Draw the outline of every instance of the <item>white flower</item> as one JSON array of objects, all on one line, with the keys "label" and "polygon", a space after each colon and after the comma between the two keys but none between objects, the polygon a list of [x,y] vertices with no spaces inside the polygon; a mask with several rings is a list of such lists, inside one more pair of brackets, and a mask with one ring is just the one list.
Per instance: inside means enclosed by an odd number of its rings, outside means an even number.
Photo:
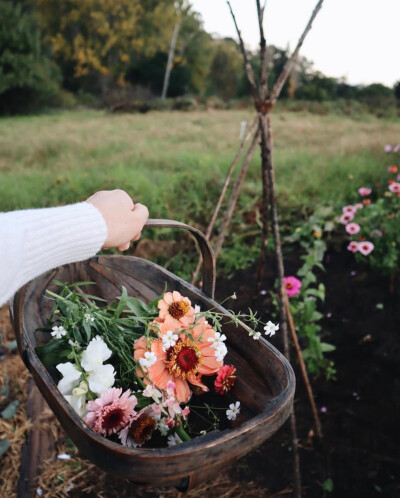
[{"label": "white flower", "polygon": [[199,314],[201,310],[201,309],[199,305],[195,305],[194,308],[194,314]]},{"label": "white flower", "polygon": [[215,337],[212,337],[208,338],[208,342],[212,342],[213,343],[212,346],[214,349],[218,349],[219,346],[226,340],[226,336],[217,332],[216,332],[214,336]]},{"label": "white flower", "polygon": [[64,336],[65,336],[67,332],[66,331],[63,326],[53,326],[52,329],[51,335],[57,339],[59,339]]},{"label": "white flower", "polygon": [[163,335],[162,340],[163,346],[163,350],[165,351],[171,347],[175,346],[176,342],[178,339],[178,335],[173,332],[174,331],[167,331],[166,334]]},{"label": "white flower", "polygon": [[226,345],[222,342],[220,342],[215,352],[215,356],[218,362],[219,361],[223,361],[224,358],[227,353],[227,349]]},{"label": "white flower", "polygon": [[229,409],[226,410],[226,414],[228,419],[231,420],[235,420],[237,416],[240,412],[240,402],[238,401],[235,403],[233,403],[229,405]]},{"label": "white flower", "polygon": [[65,363],[61,363],[56,366],[57,370],[64,376],[58,383],[58,388],[63,395],[67,395],[71,394],[72,390],[78,385],[82,374],[73,363],[69,362]]},{"label": "white flower", "polygon": [[144,357],[139,359],[139,362],[142,367],[148,368],[155,364],[157,360],[157,357],[155,353],[153,352],[145,352]]},{"label": "white flower", "polygon": [[259,340],[261,335],[261,333],[259,332],[254,332],[256,333],[252,334],[253,339],[255,340]]},{"label": "white flower", "polygon": [[162,396],[161,392],[155,388],[154,387],[153,385],[148,384],[144,390],[142,391],[143,396],[152,398],[157,402]]},{"label": "white flower", "polygon": [[57,455],[57,458],[61,460],[66,460],[71,459],[71,455],[66,453],[62,453],[62,454]]},{"label": "white flower", "polygon": [[276,325],[270,321],[268,321],[264,328],[265,334],[268,335],[272,336],[276,333],[275,332],[279,330],[279,324]]},{"label": "white flower", "polygon": [[88,313],[85,313],[84,316],[85,322],[90,322],[88,321],[92,322],[94,321],[94,317]]},{"label": "white flower", "polygon": [[91,370],[88,375],[88,382],[90,390],[95,393],[100,395],[108,389],[113,386],[115,379],[115,371],[113,366],[109,364],[105,365],[101,365],[94,370]]},{"label": "white flower", "polygon": [[175,433],[169,436],[168,437],[168,446],[172,446],[177,445],[183,442],[179,436],[179,435]]},{"label": "white flower", "polygon": [[81,365],[85,371],[89,372],[94,370],[103,364],[103,362],[110,358],[112,353],[104,341],[100,336],[95,336],[89,343],[82,355]]}]

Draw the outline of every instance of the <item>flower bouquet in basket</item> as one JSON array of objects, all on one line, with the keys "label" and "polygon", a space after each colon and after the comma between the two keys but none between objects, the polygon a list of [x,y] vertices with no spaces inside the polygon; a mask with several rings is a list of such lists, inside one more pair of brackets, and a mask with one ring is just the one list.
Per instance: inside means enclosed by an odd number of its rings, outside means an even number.
[{"label": "flower bouquet in basket", "polygon": [[[253,329],[248,333],[257,341],[262,333],[253,331],[262,324],[251,310],[247,315],[230,313],[224,314],[211,310],[201,311],[199,307],[177,291],[167,292],[149,304],[128,295],[125,287],[115,302],[108,304],[98,297],[82,292],[81,287],[92,283],[82,282],[69,285],[57,282],[61,289],[59,293],[47,291],[48,297],[54,301],[54,307],[47,321],[49,327],[38,330],[50,332],[52,338],[48,343],[36,347],[36,353],[46,366],[54,365],[59,373],[58,389],[78,414],[93,431],[127,447],[176,445],[208,431],[232,423],[240,412],[240,402],[234,400],[236,369],[234,365],[223,364],[227,352],[223,324],[227,320],[238,324],[240,319],[251,323]],[[265,333],[272,336],[280,326],[268,322],[264,327]],[[232,390],[229,403],[223,395]],[[203,392],[209,395],[198,398]]]}]

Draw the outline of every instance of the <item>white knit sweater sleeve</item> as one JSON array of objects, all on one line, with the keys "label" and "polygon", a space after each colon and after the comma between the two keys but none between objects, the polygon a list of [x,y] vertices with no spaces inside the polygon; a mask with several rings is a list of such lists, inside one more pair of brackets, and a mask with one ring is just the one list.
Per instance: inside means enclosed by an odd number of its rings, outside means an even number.
[{"label": "white knit sweater sleeve", "polygon": [[96,254],[101,248],[105,241],[107,234],[107,226],[99,210],[89,203],[83,202],[76,204],[60,207],[9,212],[0,214],[0,305],[13,295],[22,285],[46,271],[63,264],[84,260]]}]

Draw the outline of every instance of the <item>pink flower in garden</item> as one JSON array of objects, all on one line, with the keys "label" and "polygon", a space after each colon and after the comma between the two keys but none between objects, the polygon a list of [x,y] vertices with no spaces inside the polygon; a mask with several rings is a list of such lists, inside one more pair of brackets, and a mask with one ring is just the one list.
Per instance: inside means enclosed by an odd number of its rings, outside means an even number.
[{"label": "pink flower in garden", "polygon": [[347,247],[348,250],[354,253],[358,251],[359,247],[359,243],[355,241],[351,241]]},{"label": "pink flower in garden", "polygon": [[136,414],[134,409],[137,404],[137,398],[133,395],[129,389],[123,393],[121,388],[110,388],[94,401],[89,401],[86,406],[88,412],[83,419],[94,431],[104,436],[113,434],[124,428],[132,419]]},{"label": "pink flower in garden", "polygon": [[343,207],[343,213],[348,214],[346,213],[354,214],[357,210],[356,206],[350,205],[348,205]]},{"label": "pink flower in garden", "polygon": [[356,209],[358,210],[363,208],[364,207],[362,203],[356,203],[355,206]]},{"label": "pink flower in garden", "polygon": [[293,297],[295,295],[300,293],[300,289],[302,285],[301,281],[296,278],[292,276],[290,276],[284,278],[284,283],[286,290],[287,293],[289,297]]},{"label": "pink flower in garden", "polygon": [[393,149],[393,152],[397,153],[400,149],[400,144],[396,144]]},{"label": "pink flower in garden", "polygon": [[384,146],[384,151],[387,152],[391,152],[392,150],[392,146],[389,144],[388,144]]},{"label": "pink flower in garden", "polygon": [[359,243],[358,244],[358,249],[362,254],[366,256],[370,254],[373,250],[374,248],[374,244],[371,242],[367,241],[363,241]]},{"label": "pink flower in garden", "polygon": [[400,174],[399,174],[396,179],[399,183],[400,181]]},{"label": "pink flower in garden", "polygon": [[398,167],[395,165],[390,165],[392,166],[388,166],[388,172],[393,173],[397,173],[398,171]]},{"label": "pink flower in garden", "polygon": [[346,224],[348,223],[354,219],[354,214],[352,213],[345,213],[340,217],[340,221],[342,224]]},{"label": "pink flower in garden", "polygon": [[361,187],[358,191],[361,196],[367,196],[371,194],[372,190],[371,188],[363,187]]},{"label": "pink flower in garden", "polygon": [[360,225],[359,225],[356,223],[348,223],[345,228],[347,232],[348,233],[352,235],[358,233],[360,230]]},{"label": "pink flower in garden", "polygon": [[389,190],[394,193],[399,194],[400,194],[400,183],[399,183],[394,182],[389,185]]}]

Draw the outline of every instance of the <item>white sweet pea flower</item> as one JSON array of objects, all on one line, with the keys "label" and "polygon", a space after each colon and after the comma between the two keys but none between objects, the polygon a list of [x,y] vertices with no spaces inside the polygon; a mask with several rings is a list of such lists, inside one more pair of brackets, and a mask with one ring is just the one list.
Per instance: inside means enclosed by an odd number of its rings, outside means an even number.
[{"label": "white sweet pea flower", "polygon": [[57,339],[59,339],[64,336],[65,336],[67,332],[66,331],[63,326],[53,326],[52,329],[51,335]]},{"label": "white sweet pea flower", "polygon": [[[84,417],[86,414],[86,392],[81,392],[80,388],[76,388],[72,391],[72,395],[64,395],[65,398],[75,411],[80,417]],[[76,391],[80,393],[81,394],[75,394]]]},{"label": "white sweet pea flower", "polygon": [[155,364],[157,360],[157,357],[155,353],[153,352],[145,352],[144,357],[139,359],[139,362],[142,367],[148,368]]},{"label": "white sweet pea flower", "polygon": [[216,332],[214,336],[215,337],[208,338],[208,342],[212,342],[212,347],[215,349],[217,349],[221,343],[222,345],[225,340],[226,340],[226,336],[217,332]]},{"label": "white sweet pea flower", "polygon": [[268,321],[264,328],[265,334],[265,335],[269,335],[272,337],[275,333],[275,332],[279,330],[279,324],[275,325],[273,322],[269,321]]},{"label": "white sweet pea flower", "polygon": [[226,346],[222,341],[218,346],[215,351],[215,356],[218,362],[219,361],[223,361],[224,358],[227,353],[227,348]]},{"label": "white sweet pea flower", "polygon": [[81,364],[82,368],[87,372],[89,372],[94,370],[103,364],[103,362],[110,358],[112,353],[104,341],[100,336],[95,336],[89,343],[82,355]]},{"label": "white sweet pea flower", "polygon": [[166,334],[163,335],[162,340],[163,346],[163,350],[165,351],[171,347],[175,346],[176,342],[178,339],[178,335],[173,332],[174,331],[167,331]]},{"label": "white sweet pea flower", "polygon": [[113,366],[109,364],[105,365],[101,365],[94,370],[91,370],[88,375],[88,382],[90,390],[95,393],[99,395],[106,391],[108,389],[113,386],[115,379],[115,371]]},{"label": "white sweet pea flower", "polygon": [[141,394],[146,397],[150,397],[154,399],[154,401],[158,402],[158,401],[162,396],[161,392],[152,385],[148,384]]},{"label": "white sweet pea flower", "polygon": [[179,436],[178,434],[174,433],[168,437],[168,446],[172,446],[180,444],[183,442]]},{"label": "white sweet pea flower", "polygon": [[75,364],[70,362],[65,363],[61,363],[56,366],[57,370],[64,376],[58,383],[58,388],[63,395],[67,395],[71,394],[72,390],[78,385],[82,374],[78,369]]},{"label": "white sweet pea flower", "polygon": [[226,410],[226,414],[228,419],[231,420],[235,420],[237,416],[240,412],[240,402],[238,401],[235,403],[233,403],[229,405],[229,409]]}]

